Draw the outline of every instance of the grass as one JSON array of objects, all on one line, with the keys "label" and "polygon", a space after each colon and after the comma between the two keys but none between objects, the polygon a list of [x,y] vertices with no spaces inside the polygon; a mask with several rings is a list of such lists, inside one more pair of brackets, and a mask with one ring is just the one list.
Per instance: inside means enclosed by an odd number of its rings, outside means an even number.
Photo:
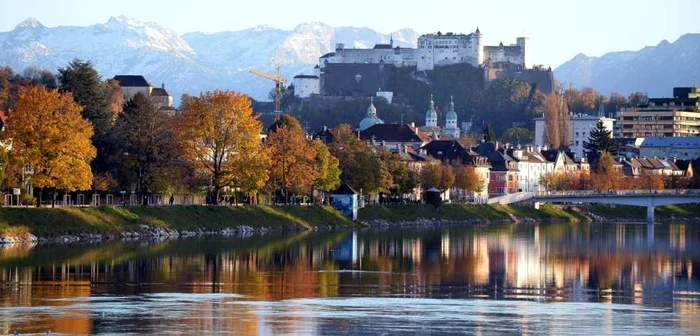
[{"label": "grass", "polygon": [[459,221],[464,220],[505,220],[514,216],[518,218],[530,218],[542,220],[579,221],[589,219],[582,214],[553,205],[542,205],[539,210],[526,206],[490,205],[464,204],[450,204],[443,205],[439,212],[435,207],[427,205],[378,206],[370,206],[360,209],[359,216],[360,221],[378,220],[393,221],[410,221],[420,218],[429,219]]},{"label": "grass", "polygon": [[85,208],[0,208],[0,234],[15,234],[29,232],[41,237],[46,237],[86,233],[110,234],[137,230],[143,224],[179,230],[217,230],[245,225],[255,228],[264,227],[275,227],[293,229],[303,228],[308,229],[318,225],[353,225],[341,213],[329,206],[258,206],[252,207],[248,206],[230,207],[197,206],[177,207],[109,207]]},{"label": "grass", "polygon": [[[621,205],[612,206],[598,204],[600,205],[591,205],[587,210],[594,214],[609,219],[633,219],[646,220],[646,207]],[[700,218],[700,206],[696,204],[686,204],[684,205],[668,205],[655,207],[655,217],[658,218],[665,219],[673,217],[694,218]]]}]

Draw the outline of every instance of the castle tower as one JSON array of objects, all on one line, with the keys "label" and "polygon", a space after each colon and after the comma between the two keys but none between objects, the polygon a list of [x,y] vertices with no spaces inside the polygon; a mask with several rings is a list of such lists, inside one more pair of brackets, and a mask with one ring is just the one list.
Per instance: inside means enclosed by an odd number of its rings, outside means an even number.
[{"label": "castle tower", "polygon": [[480,66],[484,64],[485,55],[484,48],[483,36],[480,31],[479,27],[477,26],[476,30],[474,33],[474,37],[476,44],[476,56],[478,64],[475,66]]},{"label": "castle tower", "polygon": [[523,64],[522,63],[523,68],[528,68],[529,54],[528,56],[529,50],[529,38],[527,37],[518,37],[516,41],[517,45],[521,47],[522,56]]},{"label": "castle tower", "polygon": [[445,127],[443,132],[455,138],[459,138],[460,134],[460,130],[457,125],[458,119],[455,109],[453,98],[451,95],[451,99],[448,112],[447,111],[446,118]]},{"label": "castle tower", "polygon": [[428,111],[427,109],[426,114],[425,126],[429,128],[432,127],[437,127],[437,113],[435,110],[433,95],[431,94]]}]

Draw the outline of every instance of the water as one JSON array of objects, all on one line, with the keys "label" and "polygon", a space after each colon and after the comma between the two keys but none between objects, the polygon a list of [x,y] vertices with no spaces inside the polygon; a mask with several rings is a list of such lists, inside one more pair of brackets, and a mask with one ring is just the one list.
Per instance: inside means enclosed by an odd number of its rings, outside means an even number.
[{"label": "water", "polygon": [[600,334],[631,335],[698,334],[700,326],[700,225],[686,224],[555,224],[547,225],[519,224],[513,225],[427,229],[366,230],[242,238],[211,237],[150,243],[139,241],[67,246],[8,247],[0,250],[0,333],[77,334],[402,334]]}]

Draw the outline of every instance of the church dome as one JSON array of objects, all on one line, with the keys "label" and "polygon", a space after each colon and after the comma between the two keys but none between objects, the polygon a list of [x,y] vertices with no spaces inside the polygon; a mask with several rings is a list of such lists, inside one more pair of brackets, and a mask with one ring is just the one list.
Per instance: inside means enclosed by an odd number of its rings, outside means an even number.
[{"label": "church dome", "polygon": [[367,110],[367,116],[359,123],[359,127],[360,131],[362,131],[376,124],[384,124],[383,120],[377,117],[377,112],[376,108],[373,104],[373,98],[370,98],[370,105]]}]

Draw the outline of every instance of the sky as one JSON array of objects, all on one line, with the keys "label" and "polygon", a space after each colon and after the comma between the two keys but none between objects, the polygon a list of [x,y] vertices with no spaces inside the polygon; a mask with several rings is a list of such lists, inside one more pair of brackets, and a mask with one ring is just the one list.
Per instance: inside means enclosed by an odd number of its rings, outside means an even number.
[{"label": "sky", "polygon": [[0,31],[8,31],[27,18],[34,17],[46,26],[84,26],[107,22],[110,16],[124,15],[144,21],[152,21],[171,28],[181,34],[196,31],[209,33],[240,30],[265,24],[288,30],[303,22],[321,22],[334,26],[368,27],[387,34],[402,28],[411,28],[420,33],[442,32],[469,33],[479,26],[487,45],[508,44],[515,43],[516,37],[525,35],[530,38],[531,64],[540,64],[554,68],[580,53],[590,56],[599,56],[611,51],[636,50],[667,40],[672,42],[685,33],[700,33],[700,21],[694,18],[700,11],[700,0],[465,0],[421,1],[421,6],[411,5],[419,1],[370,0],[334,1],[299,0],[295,1],[213,0],[186,1],[182,0],[120,0],[116,1],[74,0],[0,0]]}]

